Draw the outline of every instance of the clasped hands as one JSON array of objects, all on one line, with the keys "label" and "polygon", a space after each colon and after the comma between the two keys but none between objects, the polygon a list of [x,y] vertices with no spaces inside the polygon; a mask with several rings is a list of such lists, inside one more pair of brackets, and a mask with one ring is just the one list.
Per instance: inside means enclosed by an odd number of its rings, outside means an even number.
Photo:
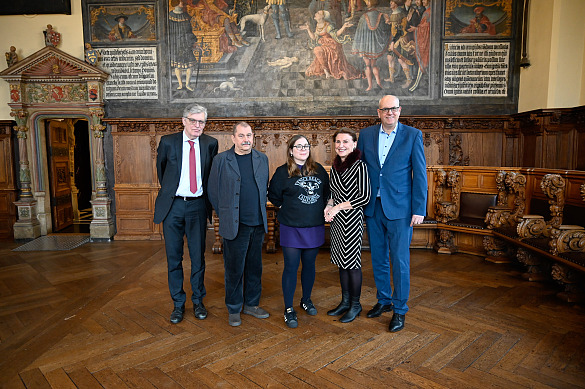
[{"label": "clasped hands", "polygon": [[324,218],[326,222],[331,222],[336,214],[339,212],[339,208],[335,206],[327,205],[324,210]]}]

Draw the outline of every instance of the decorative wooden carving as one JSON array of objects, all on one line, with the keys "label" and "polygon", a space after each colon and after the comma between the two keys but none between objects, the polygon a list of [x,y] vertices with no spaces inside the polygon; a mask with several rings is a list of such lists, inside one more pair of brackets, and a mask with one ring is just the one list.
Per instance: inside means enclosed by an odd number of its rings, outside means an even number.
[{"label": "decorative wooden carving", "polygon": [[549,275],[550,263],[541,257],[537,256],[531,252],[522,248],[518,248],[517,253],[517,258],[519,262],[525,266],[526,272],[522,274],[522,277],[528,281],[541,281],[547,278],[547,273]]},{"label": "decorative wooden carving", "polygon": [[441,229],[437,230],[437,237],[434,248],[437,253],[444,254],[450,254],[456,252],[456,248],[454,244],[454,235],[452,231]]},{"label": "decorative wooden carving", "polygon": [[497,206],[507,206],[508,202],[506,179],[507,174],[506,171],[500,170],[496,172],[496,186],[498,191],[497,202]]},{"label": "decorative wooden carving", "polygon": [[577,272],[569,267],[559,263],[553,263],[551,270],[551,276],[557,283],[563,287],[563,291],[557,293],[557,297],[566,302],[581,302],[585,301],[585,297],[584,278],[582,274]]},{"label": "decorative wooden carving", "polygon": [[215,211],[213,211],[212,216],[212,221],[214,232],[215,239],[212,247],[212,251],[214,254],[218,254],[222,253],[222,242],[221,237],[219,234],[219,219]]},{"label": "decorative wooden carving", "polygon": [[508,192],[514,194],[514,207],[510,216],[509,221],[509,225],[516,225],[520,219],[523,215],[526,208],[526,178],[523,174],[516,172],[508,172],[505,179],[506,185]]},{"label": "decorative wooden carving", "polygon": [[574,225],[560,225],[559,230],[558,236],[556,239],[556,243],[554,246],[557,250],[552,254],[557,255],[558,253],[573,252],[585,252],[585,228],[580,226]]},{"label": "decorative wooden carving", "polygon": [[542,179],[540,187],[549,199],[551,218],[547,223],[547,227],[543,233],[545,236],[550,237],[556,232],[553,231],[558,229],[562,223],[564,203],[565,203],[565,180],[558,174],[546,174]]},{"label": "decorative wooden carving", "polygon": [[580,190],[580,194],[584,202],[585,200],[585,184],[583,184],[582,186],[581,184]]},{"label": "decorative wooden carving", "polygon": [[486,260],[495,263],[510,263],[514,255],[514,251],[512,247],[508,245],[503,241],[492,236],[483,236],[483,245],[485,250],[487,254]]},{"label": "decorative wooden carving", "polygon": [[540,237],[547,226],[543,216],[537,215],[524,215],[520,220],[517,226],[517,234],[520,239],[535,238]]}]

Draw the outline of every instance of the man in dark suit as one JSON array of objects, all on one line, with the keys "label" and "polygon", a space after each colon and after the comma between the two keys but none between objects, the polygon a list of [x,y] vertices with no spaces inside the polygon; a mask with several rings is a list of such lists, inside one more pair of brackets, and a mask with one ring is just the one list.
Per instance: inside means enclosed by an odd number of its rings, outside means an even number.
[{"label": "man in dark suit", "polygon": [[[358,146],[362,153],[362,159],[366,164],[370,178],[372,198],[365,208],[366,222],[371,251],[373,271],[376,285],[378,303],[368,312],[367,317],[378,317],[384,312],[394,311],[389,327],[390,332],[400,331],[404,326],[410,287],[410,253],[409,248],[413,231],[413,225],[422,223],[426,214],[427,188],[426,164],[421,131],[398,122],[401,110],[398,97],[388,95],[379,100],[378,116],[381,120],[381,125],[371,126],[360,131]],[[390,264],[392,265],[392,287],[391,283]]]},{"label": "man in dark suit", "polygon": [[183,256],[184,236],[186,236],[191,262],[191,270],[190,279],[194,314],[197,319],[204,319],[208,316],[203,301],[206,293],[204,285],[205,259],[204,259],[207,219],[211,220],[211,206],[207,198],[207,185],[212,162],[218,151],[218,143],[216,139],[203,133],[207,117],[207,109],[194,103],[184,109],[182,120],[184,131],[161,137],[157,152],[157,171],[160,188],[155,204],[154,222],[157,224],[162,222],[167,259],[169,288],[174,307],[170,317],[171,323],[175,324],[182,321],[185,308],[186,294],[183,288],[183,269],[182,264]]},{"label": "man in dark suit", "polygon": [[228,322],[232,327],[241,325],[240,312],[262,319],[269,317],[269,313],[260,307],[262,264],[262,246],[267,227],[267,219],[266,210],[269,173],[268,157],[264,154],[252,148],[254,137],[251,126],[243,121],[234,125],[232,139],[234,147],[219,154],[213,161],[209,183],[209,198],[219,217],[219,233],[223,238],[223,252],[225,276],[225,301],[229,315]]}]

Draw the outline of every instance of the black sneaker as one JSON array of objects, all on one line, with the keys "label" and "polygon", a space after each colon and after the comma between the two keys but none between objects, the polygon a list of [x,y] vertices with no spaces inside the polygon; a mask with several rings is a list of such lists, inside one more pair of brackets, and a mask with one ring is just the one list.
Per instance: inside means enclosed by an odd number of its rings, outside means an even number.
[{"label": "black sneaker", "polygon": [[312,316],[317,315],[317,310],[311,300],[310,299],[306,301],[301,301],[300,305],[301,307],[307,314]]},{"label": "black sneaker", "polygon": [[295,328],[298,326],[297,315],[295,311],[292,307],[285,309],[284,316],[284,320],[286,324],[289,328]]}]

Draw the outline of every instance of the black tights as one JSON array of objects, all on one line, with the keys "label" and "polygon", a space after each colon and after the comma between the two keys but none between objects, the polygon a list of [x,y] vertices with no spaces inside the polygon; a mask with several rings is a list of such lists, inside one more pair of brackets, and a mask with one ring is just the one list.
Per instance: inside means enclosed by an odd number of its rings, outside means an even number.
[{"label": "black tights", "polygon": [[359,298],[361,294],[362,272],[361,268],[353,269],[343,269],[339,268],[340,284],[341,284],[342,292],[348,291],[351,297],[355,297]]},{"label": "black tights", "polygon": [[302,261],[301,279],[302,291],[302,301],[306,301],[310,299],[315,279],[315,260],[320,248],[303,249],[286,247],[282,247],[284,260],[284,267],[282,277],[282,285],[285,308],[293,307],[293,301],[297,280],[297,273],[299,265]]}]

